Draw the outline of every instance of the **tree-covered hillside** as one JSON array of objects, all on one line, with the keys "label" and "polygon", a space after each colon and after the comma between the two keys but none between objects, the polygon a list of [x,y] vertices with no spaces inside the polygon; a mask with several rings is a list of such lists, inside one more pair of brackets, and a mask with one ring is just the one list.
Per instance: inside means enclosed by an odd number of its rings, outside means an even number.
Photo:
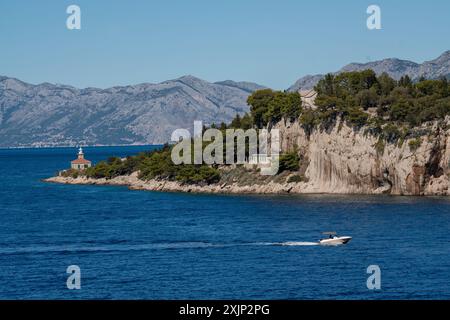
[{"label": "tree-covered hillside", "polygon": [[427,132],[416,129],[423,124],[432,121],[441,120],[450,114],[450,84],[446,78],[439,80],[428,80],[422,79],[414,84],[408,76],[401,77],[398,82],[385,73],[378,76],[371,70],[365,70],[360,72],[346,72],[336,75],[328,74],[316,85],[315,90],[318,94],[314,104],[318,107],[314,109],[302,109],[299,93],[274,92],[267,89],[254,92],[248,99],[250,107],[250,117],[256,127],[261,127],[271,123],[276,123],[282,118],[298,119],[306,131],[310,134],[313,129],[328,129],[334,126],[340,118],[356,130],[365,127],[366,132],[372,134],[390,142],[417,136]]}]

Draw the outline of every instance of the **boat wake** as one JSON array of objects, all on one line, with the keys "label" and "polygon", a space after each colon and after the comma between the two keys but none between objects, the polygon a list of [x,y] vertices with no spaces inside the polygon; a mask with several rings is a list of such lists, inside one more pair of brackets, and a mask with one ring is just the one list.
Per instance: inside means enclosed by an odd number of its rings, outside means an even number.
[{"label": "boat wake", "polygon": [[0,254],[10,255],[21,254],[59,253],[93,253],[100,252],[123,251],[140,251],[151,250],[196,249],[218,248],[222,248],[244,246],[316,246],[320,244],[316,242],[302,242],[291,241],[287,242],[270,242],[226,243],[196,242],[171,242],[161,243],[139,244],[113,244],[91,245],[82,244],[78,245],[45,245],[21,247],[8,247],[0,248]]},{"label": "boat wake", "polygon": [[286,246],[316,246],[320,244],[317,242],[298,242],[293,241],[289,242],[284,242],[279,245]]}]

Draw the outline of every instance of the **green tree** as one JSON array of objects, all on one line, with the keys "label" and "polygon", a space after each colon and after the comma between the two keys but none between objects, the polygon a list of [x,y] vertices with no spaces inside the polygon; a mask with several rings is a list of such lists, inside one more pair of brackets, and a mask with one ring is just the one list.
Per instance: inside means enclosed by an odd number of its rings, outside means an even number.
[{"label": "green tree", "polygon": [[412,83],[411,78],[407,75],[400,77],[399,83],[398,83],[400,87],[403,87],[408,88],[412,87]]},{"label": "green tree", "polygon": [[334,75],[332,74],[326,74],[325,77],[318,82],[314,89],[319,95],[325,95],[329,96],[334,95]]},{"label": "green tree", "polygon": [[363,90],[359,92],[356,96],[356,100],[358,105],[362,107],[363,109],[367,110],[368,108],[377,107],[378,105],[379,96],[377,94],[375,90],[370,89],[363,89]]},{"label": "green tree", "polygon": [[248,97],[247,102],[250,107],[251,114],[253,118],[255,124],[258,128],[262,128],[266,123],[264,116],[268,110],[269,102],[273,99],[274,93],[271,89],[265,89],[261,90],[257,90]]},{"label": "green tree", "polygon": [[306,109],[308,110],[304,110],[300,117],[300,123],[305,131],[307,135],[310,135],[312,132],[317,123],[316,116],[315,112],[310,109]]},{"label": "green tree", "polygon": [[236,114],[235,118],[232,121],[230,125],[230,127],[236,129],[241,128],[241,118],[239,114]]},{"label": "green tree", "polygon": [[397,82],[386,73],[384,71],[378,78],[379,87],[380,89],[379,94],[383,96],[388,96],[397,85]]},{"label": "green tree", "polygon": [[241,127],[243,130],[247,130],[253,128],[253,120],[252,116],[247,113],[245,113],[241,120]]}]

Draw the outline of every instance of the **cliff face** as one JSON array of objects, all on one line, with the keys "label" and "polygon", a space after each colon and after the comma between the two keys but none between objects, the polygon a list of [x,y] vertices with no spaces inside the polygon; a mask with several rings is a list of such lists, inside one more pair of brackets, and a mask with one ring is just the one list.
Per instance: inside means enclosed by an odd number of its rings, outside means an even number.
[{"label": "cliff face", "polygon": [[376,146],[378,139],[370,135],[365,135],[363,129],[357,132],[345,124],[339,122],[330,132],[315,130],[308,136],[298,122],[291,123],[282,121],[273,127],[280,130],[281,150],[286,151],[292,150],[297,147],[302,158],[301,166],[307,181],[296,184],[291,191],[301,193],[351,193],[374,194],[386,193],[396,195],[450,195],[449,181],[450,141],[449,119],[446,119],[447,125],[445,129],[439,128],[436,123],[431,129],[432,135],[423,137],[420,147],[416,151],[411,151],[407,139],[401,146],[394,144],[386,144],[383,151],[377,150]]}]

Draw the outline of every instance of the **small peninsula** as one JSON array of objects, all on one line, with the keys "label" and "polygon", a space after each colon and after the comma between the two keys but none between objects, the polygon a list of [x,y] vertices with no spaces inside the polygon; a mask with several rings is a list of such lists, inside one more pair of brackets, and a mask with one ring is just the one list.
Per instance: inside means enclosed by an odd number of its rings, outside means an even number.
[{"label": "small peninsula", "polygon": [[45,181],[72,184],[126,185],[132,189],[210,193],[252,193],[269,194],[292,193],[379,194],[404,195],[450,195],[450,85],[446,79],[412,81],[407,75],[395,80],[385,73],[377,76],[372,70],[326,74],[311,91],[284,92],[267,89],[258,90],[249,96],[250,113],[236,116],[230,124],[210,125],[225,133],[227,129],[279,129],[281,150],[278,175],[264,177],[256,165],[174,165],[170,159],[171,146],[166,145],[161,149],[143,153],[123,159],[112,157],[89,168],[66,170]]}]

